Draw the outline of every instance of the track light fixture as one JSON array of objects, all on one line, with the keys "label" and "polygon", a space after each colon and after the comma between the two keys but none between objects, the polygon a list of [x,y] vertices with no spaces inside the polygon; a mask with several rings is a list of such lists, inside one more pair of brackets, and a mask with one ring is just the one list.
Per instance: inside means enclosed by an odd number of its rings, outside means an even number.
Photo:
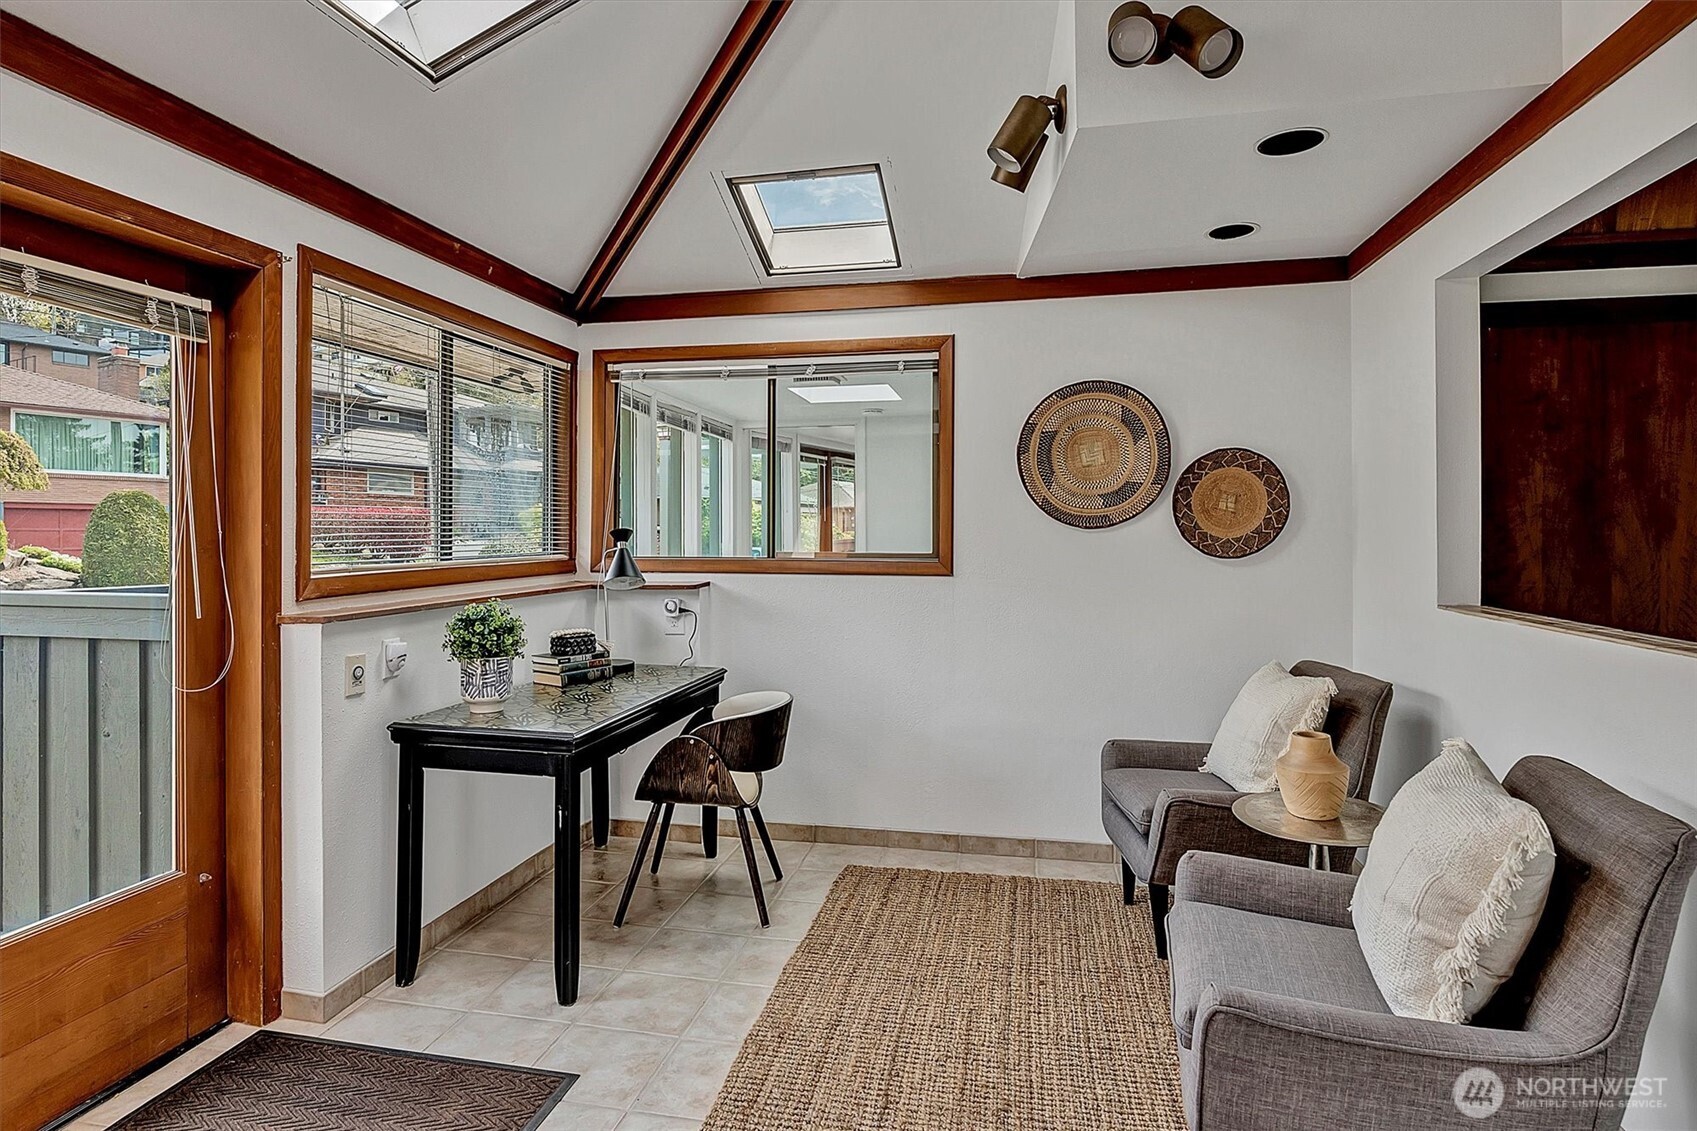
[{"label": "track light fixture", "polygon": [[996,167],[992,174],[993,181],[1024,193],[1046,144],[1048,128],[1052,122],[1058,132],[1064,132],[1066,124],[1066,88],[1063,84],[1053,96],[1020,96],[986,151]]},{"label": "track light fixture", "polygon": [[1242,34],[1198,5],[1187,6],[1171,17],[1155,14],[1143,0],[1129,0],[1112,11],[1108,28],[1108,54],[1117,65],[1128,67],[1160,63],[1175,54],[1204,77],[1219,78],[1230,72],[1241,58],[1243,43]]}]

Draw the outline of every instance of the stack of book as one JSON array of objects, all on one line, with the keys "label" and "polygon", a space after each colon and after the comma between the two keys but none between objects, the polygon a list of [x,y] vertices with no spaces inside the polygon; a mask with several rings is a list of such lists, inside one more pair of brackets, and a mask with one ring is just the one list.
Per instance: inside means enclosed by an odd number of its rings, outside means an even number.
[{"label": "stack of book", "polygon": [[599,647],[586,655],[570,658],[546,654],[534,655],[531,660],[534,683],[540,686],[563,687],[596,682],[631,672],[634,668],[634,661],[612,659],[606,647]]}]

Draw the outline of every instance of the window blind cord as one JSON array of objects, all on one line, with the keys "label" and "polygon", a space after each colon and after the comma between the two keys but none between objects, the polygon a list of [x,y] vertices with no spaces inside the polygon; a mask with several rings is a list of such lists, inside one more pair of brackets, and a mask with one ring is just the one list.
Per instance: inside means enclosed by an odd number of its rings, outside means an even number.
[{"label": "window blind cord", "polygon": [[[184,435],[180,441],[185,504],[179,513],[179,525],[173,548],[183,545],[181,521],[187,521],[187,539],[190,557],[195,619],[204,619],[205,612],[202,598],[195,502],[197,495],[190,456],[197,405],[196,349],[179,338],[179,348],[183,357],[183,388],[173,379],[174,401],[180,393],[186,409]],[[178,693],[195,694],[211,691],[224,681],[232,668],[236,644],[233,606],[229,586],[220,480],[216,407],[212,380],[205,381],[206,415],[209,436],[214,515],[219,576],[226,627],[226,653],[218,674],[208,683],[199,687],[182,686],[174,677],[173,686]]]}]

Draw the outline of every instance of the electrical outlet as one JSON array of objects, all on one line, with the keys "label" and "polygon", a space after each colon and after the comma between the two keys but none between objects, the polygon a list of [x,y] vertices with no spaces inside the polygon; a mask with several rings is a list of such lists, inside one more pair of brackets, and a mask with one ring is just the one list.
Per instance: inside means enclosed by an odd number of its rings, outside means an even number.
[{"label": "electrical outlet", "polygon": [[383,640],[383,678],[392,679],[400,674],[407,660],[407,643],[397,638]]},{"label": "electrical outlet", "polygon": [[689,610],[678,599],[672,598],[664,602],[663,609],[667,619],[664,635],[671,636],[683,636],[688,635],[689,627],[685,622],[686,615],[690,615]]},{"label": "electrical outlet", "polygon": [[345,670],[344,691],[345,697],[354,697],[363,695],[366,690],[367,666],[367,655],[363,654],[350,654],[345,657]]}]

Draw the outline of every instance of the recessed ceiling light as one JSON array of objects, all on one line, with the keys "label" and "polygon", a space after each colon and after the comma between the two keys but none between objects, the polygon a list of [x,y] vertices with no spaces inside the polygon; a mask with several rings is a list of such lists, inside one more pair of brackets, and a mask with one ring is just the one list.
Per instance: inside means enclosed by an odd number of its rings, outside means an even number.
[{"label": "recessed ceiling light", "polygon": [[1252,223],[1233,223],[1215,227],[1207,233],[1209,238],[1217,240],[1232,240],[1242,238],[1252,234],[1258,230],[1259,225]]},{"label": "recessed ceiling light", "polygon": [[1279,132],[1262,139],[1256,147],[1258,153],[1269,156],[1284,156],[1298,154],[1315,148],[1324,142],[1329,136],[1326,131],[1317,127],[1302,127]]},{"label": "recessed ceiling light", "polygon": [[901,396],[887,383],[863,385],[849,385],[827,384],[801,386],[792,384],[791,391],[811,404],[865,403],[902,400]]}]

